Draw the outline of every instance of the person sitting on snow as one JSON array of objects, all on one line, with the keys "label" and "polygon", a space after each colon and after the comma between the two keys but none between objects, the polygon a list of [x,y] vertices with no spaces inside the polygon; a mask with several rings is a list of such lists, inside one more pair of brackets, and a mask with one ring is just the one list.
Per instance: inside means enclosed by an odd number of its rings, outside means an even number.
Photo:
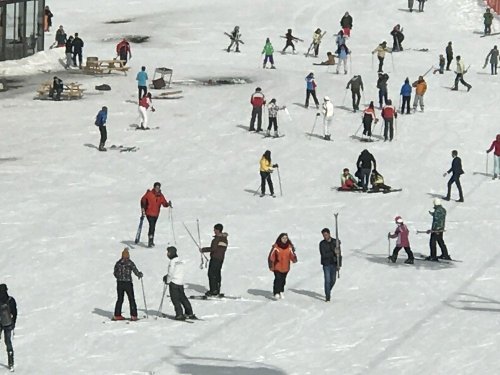
[{"label": "person sitting on snow", "polygon": [[338,190],[352,190],[359,189],[359,187],[357,183],[356,182],[355,177],[351,175],[348,168],[344,168],[343,172],[341,176],[341,186]]},{"label": "person sitting on snow", "polygon": [[382,175],[376,170],[374,169],[372,172],[370,179],[370,182],[372,186],[371,190],[377,192],[381,190],[386,191],[392,190],[390,186],[384,184],[384,179]]}]

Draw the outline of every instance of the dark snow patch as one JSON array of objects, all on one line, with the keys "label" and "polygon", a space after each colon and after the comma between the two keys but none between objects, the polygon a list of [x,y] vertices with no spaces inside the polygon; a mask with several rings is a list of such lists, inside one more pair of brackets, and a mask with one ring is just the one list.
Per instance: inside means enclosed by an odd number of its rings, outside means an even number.
[{"label": "dark snow patch", "polygon": [[121,24],[133,22],[132,21],[131,19],[116,19],[118,20],[114,20],[106,21],[105,24]]}]

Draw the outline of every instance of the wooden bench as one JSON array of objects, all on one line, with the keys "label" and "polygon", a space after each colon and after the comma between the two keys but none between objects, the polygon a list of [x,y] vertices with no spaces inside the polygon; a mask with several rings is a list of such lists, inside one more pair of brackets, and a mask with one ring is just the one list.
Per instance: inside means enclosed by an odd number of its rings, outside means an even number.
[{"label": "wooden bench", "polygon": [[[67,84],[63,84],[63,91],[61,94],[61,100],[66,100],[81,99],[83,95],[84,90],[80,86],[83,84],[75,83],[71,83]],[[43,82],[37,91],[39,99],[53,99],[49,96],[52,88],[52,82]]]},{"label": "wooden bench", "polygon": [[130,67],[125,66],[126,62],[125,60],[111,59],[113,60],[100,60],[96,57],[87,57],[86,65],[83,70],[87,73],[92,74],[102,74],[106,72],[109,74],[114,71],[118,72],[122,72],[126,75]]}]

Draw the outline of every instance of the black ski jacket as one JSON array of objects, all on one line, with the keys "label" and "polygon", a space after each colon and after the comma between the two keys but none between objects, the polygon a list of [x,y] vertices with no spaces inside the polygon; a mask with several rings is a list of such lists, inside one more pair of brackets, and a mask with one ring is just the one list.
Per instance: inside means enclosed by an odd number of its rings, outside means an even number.
[{"label": "black ski jacket", "polygon": [[462,168],[462,165],[460,157],[456,156],[458,157],[453,158],[452,164],[450,169],[446,172],[448,173],[452,173],[453,176],[457,176],[457,177],[463,174],[464,174],[464,172]]},{"label": "black ski jacket", "polygon": [[319,244],[319,249],[321,257],[321,264],[325,266],[326,265],[336,265],[337,261],[334,250],[335,250],[336,244],[336,239],[332,238],[331,237],[331,241],[322,240]]},{"label": "black ski jacket", "polygon": [[365,169],[372,169],[372,162],[373,164],[373,169],[376,170],[376,161],[372,154],[367,150],[363,150],[359,156],[356,164],[358,168]]},{"label": "black ski jacket", "polygon": [[0,304],[2,304],[7,303],[9,306],[10,312],[12,316],[12,326],[10,327],[4,327],[7,328],[14,328],[16,323],[17,317],[17,305],[15,299],[7,294],[7,292],[5,292],[0,294]]}]

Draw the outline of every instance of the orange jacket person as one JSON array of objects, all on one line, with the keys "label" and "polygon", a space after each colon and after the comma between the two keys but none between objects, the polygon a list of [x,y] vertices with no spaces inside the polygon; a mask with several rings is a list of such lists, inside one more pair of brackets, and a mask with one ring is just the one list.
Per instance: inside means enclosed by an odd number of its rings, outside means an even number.
[{"label": "orange jacket person", "polygon": [[149,224],[148,239],[148,247],[155,247],[154,240],[155,228],[158,218],[160,211],[160,206],[168,207],[172,207],[172,202],[167,200],[161,191],[161,185],[159,182],[155,182],[152,190],[147,190],[140,202],[143,216],[146,216]]},{"label": "orange jacket person", "polygon": [[290,262],[296,263],[297,259],[294,247],[286,233],[281,233],[277,239],[270,252],[268,257],[269,269],[274,273],[275,277],[273,287],[273,294],[276,299],[284,299],[284,287],[286,283],[286,278],[290,268]]}]

